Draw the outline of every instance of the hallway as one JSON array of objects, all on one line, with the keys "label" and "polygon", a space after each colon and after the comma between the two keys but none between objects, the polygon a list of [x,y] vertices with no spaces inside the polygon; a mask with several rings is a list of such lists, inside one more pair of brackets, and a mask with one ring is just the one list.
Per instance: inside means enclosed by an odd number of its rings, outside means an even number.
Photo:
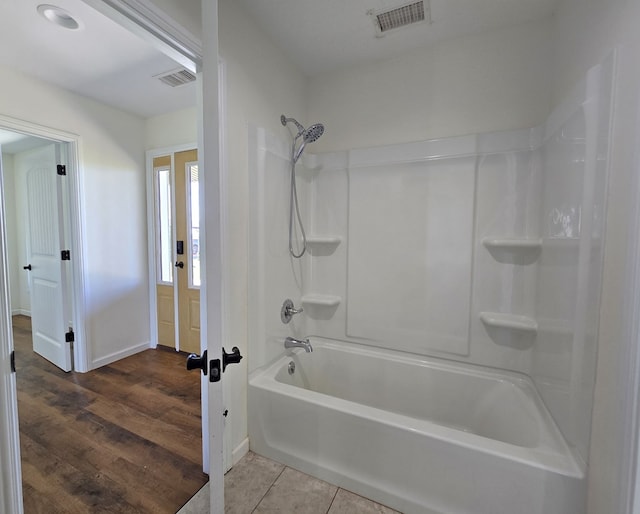
[{"label": "hallway", "polygon": [[207,482],[208,477],[202,471],[200,400],[200,374],[185,371],[185,355],[168,349],[148,350],[88,373],[64,373],[32,351],[30,318],[16,315],[13,319],[16,360],[25,513],[84,513],[89,512],[174,513]]}]

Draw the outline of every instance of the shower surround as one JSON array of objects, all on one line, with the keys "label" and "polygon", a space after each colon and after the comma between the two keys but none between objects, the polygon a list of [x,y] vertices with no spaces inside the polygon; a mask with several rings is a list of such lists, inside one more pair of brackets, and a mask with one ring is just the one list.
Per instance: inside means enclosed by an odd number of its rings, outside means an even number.
[{"label": "shower surround", "polygon": [[[309,250],[301,260],[290,259],[287,250],[288,151],[286,142],[254,127],[250,131],[252,216],[250,226],[250,260],[249,436],[252,449],[407,512],[437,513],[454,512],[483,513],[506,512],[562,514],[584,510],[584,475],[587,462],[596,354],[608,155],[612,65],[611,59],[591,71],[541,127],[307,156],[298,176]],[[439,404],[459,409],[457,420],[493,397],[490,392],[480,398],[473,376],[488,373],[497,384],[521,384],[529,403],[515,399],[501,429],[484,432],[472,423],[451,423],[436,414]],[[411,454],[417,460],[395,484],[362,455],[360,468],[348,452],[369,436],[390,467],[401,469]],[[398,411],[393,401],[367,406],[358,388],[375,373],[370,385],[404,400],[406,387],[413,391],[414,409]],[[496,437],[496,433],[510,433],[508,420],[525,407],[538,436],[524,445],[518,438],[529,432],[522,428],[517,439]],[[286,362],[300,359],[299,376],[333,377],[341,390],[285,379]],[[324,353],[283,352],[284,337],[309,337]],[[278,313],[285,297],[304,307],[304,314],[283,326]],[[444,461],[453,463],[447,471],[447,483],[458,484],[455,495],[445,487],[428,488],[429,474],[440,475]],[[511,484],[495,496],[468,482],[482,475],[489,483]],[[454,373],[440,374],[426,371],[445,366],[447,361],[459,361]],[[372,371],[369,351],[389,361]],[[408,433],[419,439],[411,449],[398,446]],[[385,372],[397,361],[412,361],[392,375]],[[338,357],[324,358],[325,345],[334,349]],[[361,427],[350,440],[349,425]],[[555,440],[559,443],[540,447],[540,440]],[[315,431],[305,425],[308,418],[315,419]],[[523,447],[537,449],[522,456]],[[527,485],[534,494],[522,496]],[[342,381],[333,375],[342,368]]]}]

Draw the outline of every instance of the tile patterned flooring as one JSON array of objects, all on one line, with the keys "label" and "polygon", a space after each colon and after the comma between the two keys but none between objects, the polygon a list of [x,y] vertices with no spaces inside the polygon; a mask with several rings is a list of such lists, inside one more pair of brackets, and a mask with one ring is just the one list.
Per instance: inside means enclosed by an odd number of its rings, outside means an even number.
[{"label": "tile patterned flooring", "polygon": [[[350,492],[253,453],[249,452],[240,462],[229,471],[225,477],[225,514],[248,514],[252,513],[269,514],[398,514],[396,511]],[[208,514],[208,484],[177,514]]]}]

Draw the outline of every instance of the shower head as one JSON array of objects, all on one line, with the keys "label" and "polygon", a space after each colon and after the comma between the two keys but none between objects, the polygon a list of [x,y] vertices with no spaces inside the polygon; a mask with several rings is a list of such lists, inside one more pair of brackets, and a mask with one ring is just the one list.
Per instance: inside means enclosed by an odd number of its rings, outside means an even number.
[{"label": "shower head", "polygon": [[296,120],[293,118],[288,118],[283,115],[282,114],[280,120],[283,126],[285,126],[290,122],[297,126],[298,132],[294,139],[293,146],[295,150],[296,141],[302,136],[302,142],[300,146],[294,154],[293,161],[294,165],[297,162],[304,150],[307,143],[312,143],[318,140],[324,132],[324,125],[321,123],[317,123],[312,125],[306,129]]},{"label": "shower head", "polygon": [[317,141],[322,135],[324,131],[324,125],[321,123],[317,123],[304,130],[302,134],[304,143],[311,143]]},{"label": "shower head", "polygon": [[322,135],[324,131],[324,127],[322,123],[317,123],[304,130],[301,135],[302,135],[303,141],[294,156],[293,161],[295,164],[299,159],[304,150],[307,143],[312,143],[318,140]]}]

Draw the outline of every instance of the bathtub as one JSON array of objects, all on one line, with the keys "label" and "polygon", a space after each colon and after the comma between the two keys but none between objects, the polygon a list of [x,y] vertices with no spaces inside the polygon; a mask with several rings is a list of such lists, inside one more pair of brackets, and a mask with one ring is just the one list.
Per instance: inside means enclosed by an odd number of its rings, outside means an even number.
[{"label": "bathtub", "polygon": [[[408,514],[582,514],[584,510],[584,470],[574,457],[527,376],[436,359],[419,357],[312,337],[313,353],[296,349],[265,368],[254,371],[249,378],[249,440],[253,451]],[[290,362],[296,369],[289,374]]]}]

